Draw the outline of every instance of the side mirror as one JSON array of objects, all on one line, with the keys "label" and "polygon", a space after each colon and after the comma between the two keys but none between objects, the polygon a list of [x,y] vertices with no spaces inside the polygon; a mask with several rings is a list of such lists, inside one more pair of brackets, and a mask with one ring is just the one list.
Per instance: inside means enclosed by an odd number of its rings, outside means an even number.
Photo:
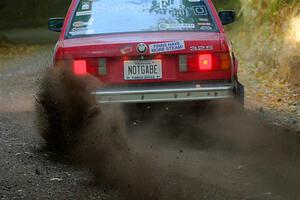
[{"label": "side mirror", "polygon": [[220,11],[219,14],[220,19],[223,25],[225,25],[233,23],[235,20],[235,12],[233,11]]},{"label": "side mirror", "polygon": [[49,19],[48,20],[48,29],[55,32],[61,32],[61,30],[63,26],[64,22],[64,18],[51,18]]}]

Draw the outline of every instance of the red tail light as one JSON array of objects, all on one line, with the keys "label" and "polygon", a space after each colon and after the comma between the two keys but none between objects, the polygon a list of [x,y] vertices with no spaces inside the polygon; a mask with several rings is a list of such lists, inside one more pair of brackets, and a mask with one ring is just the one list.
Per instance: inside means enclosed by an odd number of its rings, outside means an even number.
[{"label": "red tail light", "polygon": [[187,59],[186,59],[188,71],[196,71],[194,72],[201,71],[208,71],[212,70],[213,66],[213,58],[212,54],[189,54],[188,56],[187,54]]},{"label": "red tail light", "polygon": [[208,53],[204,54],[194,54],[180,55],[179,58],[179,71],[182,72],[198,72],[219,71],[230,70],[231,66],[231,58],[229,53]]},{"label": "red tail light", "polygon": [[202,54],[204,55],[199,55],[199,71],[208,71],[212,70],[212,55],[210,54]]},{"label": "red tail light", "polygon": [[83,75],[87,74],[87,64],[86,60],[74,60],[73,65],[73,70],[76,75]]},{"label": "red tail light", "polygon": [[99,75],[105,75],[106,73],[106,59],[99,58],[101,59],[93,58],[90,58],[86,59],[78,59],[73,61],[73,71],[75,75],[79,75],[79,76],[88,74]]}]

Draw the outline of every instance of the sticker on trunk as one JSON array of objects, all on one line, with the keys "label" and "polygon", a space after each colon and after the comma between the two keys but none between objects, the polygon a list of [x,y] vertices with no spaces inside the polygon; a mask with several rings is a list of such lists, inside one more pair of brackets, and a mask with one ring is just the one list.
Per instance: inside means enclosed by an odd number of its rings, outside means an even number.
[{"label": "sticker on trunk", "polygon": [[150,51],[151,54],[167,52],[183,50],[185,49],[185,45],[184,41],[174,41],[172,42],[161,43],[151,44],[149,45]]}]

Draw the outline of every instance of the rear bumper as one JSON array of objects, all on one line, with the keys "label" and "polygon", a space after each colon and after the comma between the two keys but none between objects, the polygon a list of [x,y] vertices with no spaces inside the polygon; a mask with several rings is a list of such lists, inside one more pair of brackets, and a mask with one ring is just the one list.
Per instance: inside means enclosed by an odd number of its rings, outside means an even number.
[{"label": "rear bumper", "polygon": [[153,84],[141,85],[125,85],[109,86],[101,88],[91,93],[96,96],[98,103],[136,103],[159,102],[189,101],[202,100],[209,100],[218,99],[231,98],[235,96],[234,85],[230,83],[208,83],[204,84],[198,83],[169,83],[171,84],[157,85]]}]

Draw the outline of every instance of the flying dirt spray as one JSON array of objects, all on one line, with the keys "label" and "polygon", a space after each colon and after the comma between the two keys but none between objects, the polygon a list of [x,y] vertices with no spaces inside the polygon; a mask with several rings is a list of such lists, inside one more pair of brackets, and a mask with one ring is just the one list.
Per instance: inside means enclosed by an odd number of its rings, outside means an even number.
[{"label": "flying dirt spray", "polygon": [[[223,151],[243,151],[250,154],[254,152],[264,152],[268,160],[272,156],[284,160],[294,146],[296,140],[277,135],[267,133],[270,129],[250,115],[242,115],[229,109],[232,114],[228,115],[228,107],[221,105],[213,105],[213,109],[205,112],[203,118],[199,119],[199,113],[193,114],[194,108],[190,110],[175,106],[175,111],[169,108],[167,112],[161,112],[153,113],[153,119],[140,129],[138,137],[132,137],[132,133],[128,134],[126,126],[126,116],[119,105],[98,105],[94,97],[89,94],[96,87],[102,87],[94,77],[76,77],[68,70],[56,68],[48,71],[42,82],[37,98],[36,106],[39,132],[49,146],[56,151],[69,155],[77,163],[92,170],[96,179],[102,187],[120,191],[124,198],[133,200],[148,199],[170,200],[176,199],[180,200],[187,199],[243,199],[244,196],[229,188],[224,189],[215,185],[216,180],[203,182],[199,167],[195,162],[197,156],[193,156],[189,161],[184,155],[189,156],[180,148],[185,147],[187,149],[219,148]],[[209,165],[214,168],[223,166],[214,161],[208,160]],[[151,144],[158,144],[162,144],[162,149],[154,149]],[[175,144],[177,151],[170,150],[170,144]],[[173,132],[177,134],[163,134]],[[222,163],[227,161],[222,158]],[[221,146],[225,144],[225,149]],[[180,113],[176,113],[179,109]]]}]

